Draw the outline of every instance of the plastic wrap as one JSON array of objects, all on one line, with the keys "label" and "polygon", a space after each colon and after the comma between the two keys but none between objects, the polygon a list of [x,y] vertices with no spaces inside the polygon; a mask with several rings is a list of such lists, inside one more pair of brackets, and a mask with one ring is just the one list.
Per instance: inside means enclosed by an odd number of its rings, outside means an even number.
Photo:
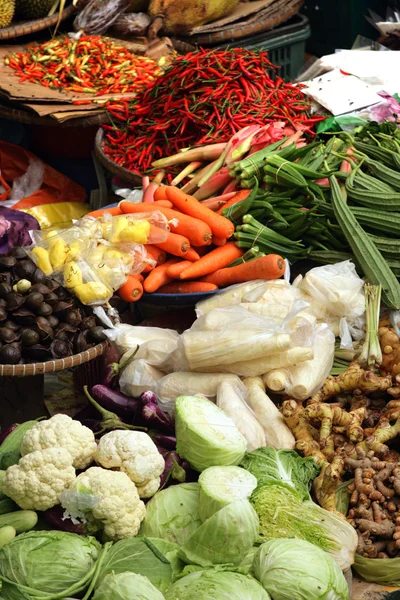
[{"label": "plastic wrap", "polygon": [[114,30],[123,35],[136,36],[144,36],[151,22],[151,18],[145,13],[126,13],[119,16],[115,22],[113,26]]},{"label": "plastic wrap", "polygon": [[228,306],[236,305],[245,300],[242,300],[246,293],[264,284],[263,280],[258,280],[234,285],[227,288],[222,292],[204,300],[196,304],[196,314],[198,318],[215,308],[220,308]]},{"label": "plastic wrap", "polygon": [[51,275],[56,277],[62,273],[66,263],[72,260],[76,260],[86,255],[94,246],[88,237],[86,237],[79,227],[73,226],[67,229],[46,231],[42,232],[36,230],[32,235],[35,245],[28,249],[28,253],[33,261],[44,271],[47,276]]},{"label": "plastic wrap", "polygon": [[109,300],[113,293],[113,288],[99,276],[94,268],[88,264],[85,260],[80,259],[76,261],[70,261],[64,265],[63,272],[62,283],[66,288],[74,290],[72,291],[82,303],[86,305],[94,306],[103,304]]},{"label": "plastic wrap", "polygon": [[118,18],[128,7],[131,0],[91,0],[76,17],[73,24],[75,32],[79,32],[83,31],[86,35],[100,35],[106,32]]},{"label": "plastic wrap", "polygon": [[318,303],[322,304],[328,312],[339,317],[344,317],[350,319],[358,317],[364,314],[365,310],[365,302],[363,290],[364,284],[363,280],[357,275],[354,264],[350,261],[344,261],[333,265],[327,265],[314,268],[309,271],[301,282],[299,288],[314,299]]},{"label": "plastic wrap", "polygon": [[232,419],[237,428],[247,441],[247,451],[250,452],[261,447],[266,446],[266,442],[264,430],[251,409],[246,402],[247,392],[246,388],[238,377],[236,382],[230,381],[223,381],[218,387],[216,404],[224,413]]},{"label": "plastic wrap", "polygon": [[299,400],[304,400],[308,398],[318,391],[329,374],[332,367],[335,347],[335,339],[334,335],[326,325],[321,325],[315,330],[313,342],[313,348],[314,358],[303,362],[294,366],[272,371],[264,375],[263,379],[267,387],[275,392],[284,392],[289,396]]},{"label": "plastic wrap", "polygon": [[[156,244],[165,242],[168,236],[169,228],[168,222],[165,216],[159,210],[152,213],[140,213],[123,215],[119,215],[111,218],[111,227],[103,230],[103,235],[110,243],[117,245],[127,243]],[[107,225],[107,221],[103,217],[102,221]]]},{"label": "plastic wrap", "polygon": [[120,349],[124,352],[136,349],[139,345],[139,349],[147,343],[158,341],[165,342],[171,345],[171,347],[176,347],[179,339],[179,335],[175,330],[153,327],[134,326],[122,323],[117,326],[110,329],[105,330],[104,333],[110,340],[115,342]]},{"label": "plastic wrap", "polygon": [[158,388],[158,383],[165,375],[162,371],[151,365],[142,359],[137,359],[129,363],[122,371],[119,381],[120,389],[123,394],[133,397],[138,397],[145,391],[149,390],[157,394]]}]

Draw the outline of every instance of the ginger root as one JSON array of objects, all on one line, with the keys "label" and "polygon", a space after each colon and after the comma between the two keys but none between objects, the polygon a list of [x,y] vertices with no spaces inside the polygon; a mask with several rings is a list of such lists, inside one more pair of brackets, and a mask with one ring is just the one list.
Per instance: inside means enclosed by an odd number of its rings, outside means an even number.
[{"label": "ginger root", "polygon": [[313,483],[313,489],[315,497],[321,507],[331,512],[337,512],[335,491],[344,469],[344,457],[343,453],[337,453],[334,457],[331,463],[326,463],[322,466],[321,473],[315,479]]},{"label": "ginger root", "polygon": [[307,422],[303,415],[303,408],[301,402],[291,399],[293,400],[285,400],[282,405],[282,414],[287,425],[292,432],[296,440],[296,450],[300,452],[305,456],[312,456],[316,462],[320,464],[326,462],[326,458],[320,449],[318,442],[314,439]]}]

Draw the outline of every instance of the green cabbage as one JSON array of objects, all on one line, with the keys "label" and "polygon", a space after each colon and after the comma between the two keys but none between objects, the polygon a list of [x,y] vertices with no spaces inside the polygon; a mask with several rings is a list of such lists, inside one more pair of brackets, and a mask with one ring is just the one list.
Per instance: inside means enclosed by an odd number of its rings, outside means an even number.
[{"label": "green cabbage", "polygon": [[357,554],[356,554],[353,568],[364,580],[383,585],[389,585],[395,587],[400,587],[400,558],[376,559],[370,559]]},{"label": "green cabbage", "polygon": [[163,594],[150,582],[148,578],[131,572],[127,572],[118,574],[110,573],[105,577],[93,596],[93,600],[164,600]]},{"label": "green cabbage", "polygon": [[199,515],[199,495],[198,491],[199,487],[198,483],[182,483],[184,484],[175,485],[159,492],[146,504],[146,516],[141,525],[140,533],[146,536],[165,539],[180,545],[184,544],[193,532],[202,524]]},{"label": "green cabbage", "polygon": [[94,572],[95,566],[101,551],[101,545],[94,538],[58,531],[32,531],[18,536],[11,542],[0,550],[0,579],[5,582],[1,594],[1,600],[17,600],[42,595],[51,600],[53,596],[57,597],[73,596],[86,588]]},{"label": "green cabbage", "polygon": [[243,560],[257,539],[259,527],[258,516],[248,500],[236,500],[220,510],[208,519],[193,533],[185,544],[181,547],[179,555],[184,562],[205,566],[230,563],[237,565]]},{"label": "green cabbage", "polygon": [[154,586],[163,593],[170,586],[175,576],[182,570],[184,566],[178,558],[178,546],[167,540],[138,536],[138,537],[121,540],[113,544],[103,560],[101,569],[96,584],[96,589],[100,586],[106,575],[113,573],[117,574],[127,572],[135,573],[147,577]]},{"label": "green cabbage", "polygon": [[296,492],[280,485],[258,487],[251,497],[251,501],[260,519],[260,542],[278,538],[298,538],[312,543],[329,553],[335,560],[341,569],[345,570],[351,566],[353,562],[358,541],[357,535],[352,526],[343,519],[333,513],[327,511],[310,501],[302,502]]},{"label": "green cabbage", "polygon": [[257,487],[257,479],[250,473],[244,469],[236,466],[227,466],[223,467],[211,467],[203,471],[199,478],[199,512],[202,523],[226,505],[236,500],[249,498],[254,489]]},{"label": "green cabbage", "polygon": [[302,500],[310,500],[310,488],[313,480],[318,474],[320,469],[312,457],[302,458],[295,451],[289,450],[278,450],[268,447],[263,447],[245,455],[240,465],[245,468],[256,477],[259,485],[279,484],[297,492]]},{"label": "green cabbage", "polygon": [[350,600],[348,585],[340,569],[332,558],[316,546],[303,540],[285,539],[277,539],[261,545],[254,558],[253,568],[255,576],[269,593],[274,600]]},{"label": "green cabbage", "polygon": [[269,595],[257,581],[251,577],[234,572],[210,569],[203,571],[196,571],[178,580],[175,584],[170,587],[165,596],[165,600],[270,600]]},{"label": "green cabbage", "polygon": [[236,465],[243,459],[247,446],[247,441],[239,431],[231,419],[213,403],[205,398],[193,396],[182,396],[176,399],[175,416],[177,447],[177,451],[180,456],[188,461],[194,469],[200,472],[211,466]]}]

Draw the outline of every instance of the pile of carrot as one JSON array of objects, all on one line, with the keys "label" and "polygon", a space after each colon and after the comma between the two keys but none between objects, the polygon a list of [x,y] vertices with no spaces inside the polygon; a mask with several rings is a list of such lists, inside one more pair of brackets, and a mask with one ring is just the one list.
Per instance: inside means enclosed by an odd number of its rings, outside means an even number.
[{"label": "pile of carrot", "polygon": [[[233,241],[229,241],[234,232],[234,224],[228,219],[220,214],[221,210],[214,211],[195,198],[172,186],[162,186],[155,190],[153,202],[132,203],[126,200],[121,201],[118,207],[91,212],[90,217],[101,217],[107,212],[115,215],[159,211],[168,219],[170,226],[167,241],[154,245],[147,244],[146,249],[157,264],[152,268],[148,267],[139,275],[130,275],[127,281],[118,291],[120,298],[128,303],[136,301],[145,293],[163,293],[178,294],[208,292],[234,284],[259,279],[279,279],[285,272],[285,262],[281,256],[272,254],[232,266],[228,266],[242,257],[244,252]],[[224,204],[224,208],[245,200],[248,194],[248,190],[241,190]]]}]

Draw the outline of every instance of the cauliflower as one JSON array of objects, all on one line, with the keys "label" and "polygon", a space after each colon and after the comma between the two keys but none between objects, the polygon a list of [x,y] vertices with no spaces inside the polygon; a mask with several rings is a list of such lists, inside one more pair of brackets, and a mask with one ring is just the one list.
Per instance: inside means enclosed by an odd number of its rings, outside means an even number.
[{"label": "cauliflower", "polygon": [[150,436],[143,432],[133,431],[115,430],[103,436],[100,441],[95,455],[95,459],[97,463],[106,468],[118,468],[129,476],[132,481],[136,484],[140,497],[145,498],[149,498],[154,495],[160,486],[160,476],[164,470],[165,464],[164,460]]},{"label": "cauliflower", "polygon": [[57,447],[34,451],[22,457],[17,465],[10,466],[6,472],[2,487],[3,492],[13,500],[23,509],[39,510],[44,511],[60,503],[60,498],[63,491],[71,486],[76,477],[71,455],[66,449]]},{"label": "cauliflower", "polygon": [[113,541],[136,536],[146,513],[145,505],[140,499],[135,485],[125,473],[107,470],[99,467],[91,467],[76,478],[72,486],[62,494],[61,502],[68,515],[74,518],[82,518],[87,524],[88,533],[93,533],[102,528],[108,538]]},{"label": "cauliflower", "polygon": [[79,422],[64,414],[57,414],[49,419],[39,422],[26,433],[23,438],[20,451],[22,456],[37,450],[41,450],[52,447],[63,448],[69,452],[73,460],[73,466],[75,469],[82,470],[89,466],[93,459],[97,446],[93,432]]}]

